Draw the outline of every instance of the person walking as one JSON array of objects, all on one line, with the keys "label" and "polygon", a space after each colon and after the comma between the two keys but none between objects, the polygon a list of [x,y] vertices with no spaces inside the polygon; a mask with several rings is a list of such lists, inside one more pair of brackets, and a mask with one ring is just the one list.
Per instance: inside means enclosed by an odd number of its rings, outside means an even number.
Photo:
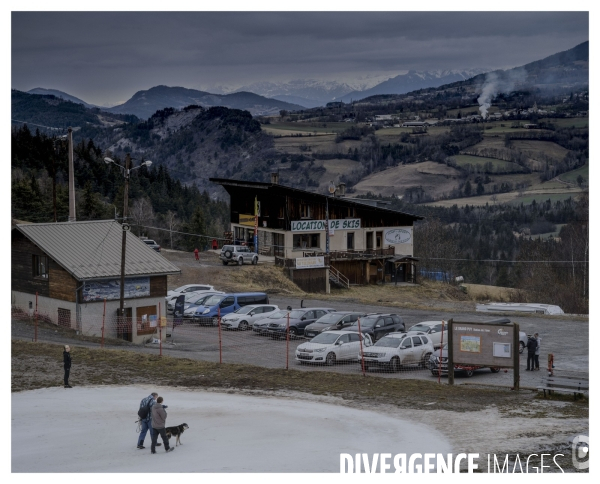
[{"label": "person walking", "polygon": [[152,435],[151,454],[156,454],[155,447],[161,444],[157,444],[158,435],[160,434],[165,447],[165,452],[170,452],[174,450],[174,448],[169,446],[169,442],[166,434],[165,427],[167,415],[166,406],[162,404],[164,398],[159,396],[152,408],[152,426],[154,431]]},{"label": "person walking", "polygon": [[537,347],[537,343],[536,339],[532,336],[530,336],[526,345],[528,353],[527,360],[527,366],[526,371],[533,371],[534,369],[535,352]]},{"label": "person walking", "polygon": [[199,261],[199,252],[198,248],[195,248],[194,253],[196,262],[197,261]]},{"label": "person walking", "polygon": [[69,378],[71,366],[71,358],[70,349],[69,345],[65,345],[63,353],[64,373],[64,388],[73,388],[69,383]]},{"label": "person walking", "polygon": [[537,344],[534,356],[535,368],[535,370],[540,371],[539,360],[541,344],[541,339],[538,334],[537,331],[534,335]]},{"label": "person walking", "polygon": [[[152,425],[152,408],[156,402],[158,395],[157,393],[152,393],[140,401],[140,409],[146,409],[142,411],[146,416],[142,418],[140,416],[140,422],[141,428],[137,444],[137,449],[144,449],[144,442],[147,432],[150,431],[151,439],[154,432]],[[156,445],[160,445],[160,443]]]}]

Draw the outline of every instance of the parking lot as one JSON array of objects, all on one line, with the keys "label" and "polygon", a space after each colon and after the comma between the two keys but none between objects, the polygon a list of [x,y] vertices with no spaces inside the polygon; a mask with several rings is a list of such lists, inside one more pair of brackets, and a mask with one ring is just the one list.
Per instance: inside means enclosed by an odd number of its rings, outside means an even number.
[{"label": "parking lot", "polygon": [[[287,363],[291,368],[303,371],[330,371],[344,373],[360,373],[362,368],[358,362],[340,362],[333,366],[302,364],[295,360],[295,349],[307,339],[297,337],[289,341],[289,349],[287,353],[288,344],[285,339],[275,339],[249,331],[238,331],[222,330],[220,346],[218,328],[187,323],[176,327],[164,347],[171,355],[184,354],[188,357],[217,362],[222,358],[223,363],[235,363],[256,365],[271,368],[285,368]],[[532,315],[515,317],[511,319],[519,324],[521,330],[529,334],[538,331],[542,340],[540,366],[546,368],[547,353],[554,353],[556,370],[587,374],[589,361],[589,325],[587,319],[564,316],[545,317]],[[421,321],[453,319],[457,321],[488,321],[502,316],[470,312],[450,314],[441,312],[417,310],[399,310],[391,307],[355,305],[351,302],[327,301],[314,299],[301,301],[295,298],[272,296],[269,301],[281,307],[329,307],[339,310],[357,310],[366,312],[395,313],[403,317],[407,328]],[[481,369],[471,379],[457,373],[455,383],[460,384],[466,382],[512,386],[513,379],[512,370],[493,374],[489,369]],[[429,370],[414,365],[404,367],[398,372],[391,373],[388,369],[375,369],[367,371],[367,376],[379,376],[389,378],[409,378],[434,379]],[[545,372],[526,372],[526,354],[522,354],[520,363],[521,385],[527,387],[537,386]]]}]

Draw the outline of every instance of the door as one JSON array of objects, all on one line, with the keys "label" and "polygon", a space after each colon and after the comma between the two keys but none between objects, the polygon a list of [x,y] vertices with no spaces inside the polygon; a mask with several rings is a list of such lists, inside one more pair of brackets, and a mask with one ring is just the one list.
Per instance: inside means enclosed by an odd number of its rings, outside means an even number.
[{"label": "door", "polygon": [[408,363],[412,362],[413,355],[412,352],[413,350],[412,345],[412,341],[410,337],[406,337],[401,343],[399,349],[399,354],[402,364]]},{"label": "door", "polygon": [[343,334],[337,341],[338,346],[337,357],[338,360],[341,360],[350,358],[352,354],[352,344],[350,341],[350,334]]},{"label": "door", "polygon": [[[432,327],[428,335],[432,342],[435,348],[436,347],[440,346],[442,338],[442,325],[441,323]],[[443,338],[444,342],[447,342],[447,329],[445,329],[443,333]]]},{"label": "door", "polygon": [[412,359],[413,362],[417,362],[421,361],[424,351],[424,346],[420,337],[418,336],[413,336],[412,339],[413,346]]},{"label": "door", "polygon": [[121,310],[117,309],[116,326],[117,324],[117,338],[132,342],[132,329],[131,331],[132,323],[132,308],[131,307],[127,308],[124,308],[124,315],[122,318],[119,314]]},{"label": "door", "polygon": [[360,341],[358,333],[351,333],[353,334],[349,334],[350,339],[350,343],[348,344],[350,351],[350,355],[349,353],[348,359],[358,359],[358,357],[360,349]]},{"label": "door", "polygon": [[226,314],[232,313],[236,308],[235,303],[235,299],[233,296],[229,296],[224,299],[220,304],[220,313],[222,317]]},{"label": "door", "polygon": [[379,318],[376,322],[374,326],[374,334],[375,340],[379,340],[386,332],[385,323],[384,318]]},{"label": "door", "polygon": [[369,249],[373,249],[373,233],[372,231],[370,232],[366,232],[366,248]]},{"label": "door", "polygon": [[303,333],[305,327],[312,323],[316,320],[315,313],[315,311],[307,311],[301,318],[298,322],[296,326],[300,329],[300,333]]},{"label": "door", "polygon": [[383,231],[377,231],[376,234],[376,248],[378,249],[382,248]]}]

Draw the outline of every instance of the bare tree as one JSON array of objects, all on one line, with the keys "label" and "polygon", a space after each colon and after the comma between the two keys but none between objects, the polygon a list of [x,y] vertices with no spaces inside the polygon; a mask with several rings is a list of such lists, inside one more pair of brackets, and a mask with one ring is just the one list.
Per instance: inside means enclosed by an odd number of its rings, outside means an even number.
[{"label": "bare tree", "polygon": [[181,224],[177,217],[176,213],[169,210],[165,217],[165,221],[169,230],[170,240],[170,245],[171,251],[173,248],[173,231],[175,231],[179,228]]},{"label": "bare tree", "polygon": [[144,197],[135,200],[132,205],[130,211],[130,216],[132,219],[134,224],[139,227],[138,232],[139,236],[143,231],[144,226],[152,225],[154,221],[154,214],[152,206],[150,201],[148,197]]}]

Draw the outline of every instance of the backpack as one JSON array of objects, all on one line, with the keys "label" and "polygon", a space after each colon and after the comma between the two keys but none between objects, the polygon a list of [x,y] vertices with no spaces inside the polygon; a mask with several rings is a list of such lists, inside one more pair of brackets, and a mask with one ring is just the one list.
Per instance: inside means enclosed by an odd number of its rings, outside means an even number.
[{"label": "backpack", "polygon": [[141,406],[138,411],[138,416],[142,419],[146,419],[150,413],[151,401],[149,401],[146,406]]}]

